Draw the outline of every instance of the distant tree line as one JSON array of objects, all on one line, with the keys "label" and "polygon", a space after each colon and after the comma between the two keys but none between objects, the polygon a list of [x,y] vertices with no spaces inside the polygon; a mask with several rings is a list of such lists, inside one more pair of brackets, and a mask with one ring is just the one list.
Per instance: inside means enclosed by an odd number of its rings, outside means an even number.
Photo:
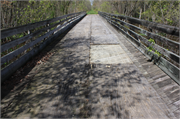
[{"label": "distant tree line", "polygon": [[1,0],[1,29],[9,28],[18,26],[26,24],[44,20],[60,16],[66,14],[83,11],[87,11],[91,9],[91,6],[90,1],[84,0],[79,1],[77,0],[63,0],[59,1],[43,0],[39,1],[31,0],[23,1],[5,0]]},{"label": "distant tree line", "polygon": [[171,0],[173,1],[165,0],[154,1],[140,0],[134,1],[126,0],[120,1],[122,0],[113,0],[109,1],[105,0],[94,0],[93,3],[93,9],[99,11],[111,13],[116,14],[124,15],[137,18],[155,22],[161,23],[165,24],[179,27],[179,15],[180,1]]},{"label": "distant tree line", "polygon": [[[63,0],[57,1],[45,0],[37,1],[33,0],[23,1],[5,0],[1,0],[1,29],[13,27],[25,24],[48,19],[52,18],[66,14],[71,13],[82,11],[87,11],[91,10],[91,4],[89,0]],[[93,3],[93,10],[123,15],[134,17],[150,21],[166,24],[179,27],[179,13],[180,3],[179,1],[171,0],[173,1],[165,0],[154,1],[140,0],[134,1],[126,0],[120,1],[122,0],[94,0]]]}]

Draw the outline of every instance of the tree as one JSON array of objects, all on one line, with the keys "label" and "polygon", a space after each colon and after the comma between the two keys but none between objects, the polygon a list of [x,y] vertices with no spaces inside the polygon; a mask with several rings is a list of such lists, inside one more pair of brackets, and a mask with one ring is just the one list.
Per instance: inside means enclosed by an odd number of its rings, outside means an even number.
[{"label": "tree", "polygon": [[151,21],[175,26],[179,27],[179,15],[180,1],[167,1],[163,0],[155,1],[149,1],[143,0],[145,1],[140,0],[134,1],[125,0],[121,1],[117,0],[108,1],[97,0],[93,1],[93,8],[99,11],[117,14],[129,16],[147,20]]},{"label": "tree", "polygon": [[36,0],[20,1],[10,1],[5,0],[1,1],[1,29],[2,29],[19,26],[22,25],[35,22],[44,20],[60,16],[74,12],[87,11],[91,9],[91,6],[90,1],[85,0],[74,2],[76,1],[70,0],[52,1],[48,0],[34,1]]}]

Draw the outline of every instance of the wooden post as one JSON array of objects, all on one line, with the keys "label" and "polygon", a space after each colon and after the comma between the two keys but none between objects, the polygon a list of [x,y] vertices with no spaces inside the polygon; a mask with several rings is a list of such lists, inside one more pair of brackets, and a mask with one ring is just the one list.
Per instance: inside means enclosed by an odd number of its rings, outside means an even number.
[{"label": "wooden post", "polygon": [[[51,30],[49,29],[46,31],[49,32]],[[49,27],[49,24],[47,24],[47,27]]]},{"label": "wooden post", "polygon": [[[23,54],[26,54],[27,50],[25,50]],[[29,33],[27,34],[30,34],[30,30],[26,31]],[[27,44],[29,40],[27,40],[25,44]],[[31,43],[31,38],[30,41]],[[31,47],[30,49],[32,49]]]}]

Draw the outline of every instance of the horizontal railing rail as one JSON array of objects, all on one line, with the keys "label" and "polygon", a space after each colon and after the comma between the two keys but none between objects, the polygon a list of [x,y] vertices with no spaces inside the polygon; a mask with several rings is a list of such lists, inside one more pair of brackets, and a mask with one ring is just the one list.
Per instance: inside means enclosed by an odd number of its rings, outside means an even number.
[{"label": "horizontal railing rail", "polygon": [[[143,20],[126,16],[118,15],[111,14],[102,12],[98,12],[100,16],[101,15],[104,18],[111,24],[120,30],[124,35],[130,39],[129,41],[144,54],[152,60],[153,60],[155,64],[156,64],[174,80],[179,84],[180,84],[179,75],[180,70],[179,65],[180,58],[179,53],[179,49],[180,43],[169,39],[165,37],[161,36],[138,27],[130,23],[135,22],[141,25],[145,25],[151,28],[153,28],[159,30],[159,29],[164,32],[165,31],[161,29],[168,29],[168,33],[172,35],[177,35],[176,32],[180,33],[179,32],[179,29],[175,27],[166,25],[160,25],[157,23],[150,22]],[[128,23],[120,19],[121,18],[128,20],[132,21]],[[145,37],[151,38],[156,42],[152,42]],[[166,47],[163,45],[161,46],[156,43],[158,42],[166,45]],[[177,52],[174,52],[170,50],[172,49],[176,49]],[[153,26],[153,27],[150,25],[155,25],[154,24],[158,25],[155,27]],[[141,33],[145,36],[144,37],[140,34],[137,33]],[[165,33],[167,32],[166,30]],[[171,33],[169,32],[172,31]],[[152,50],[149,49],[151,48]],[[167,48],[168,46],[168,50]]]},{"label": "horizontal railing rail", "polygon": [[[140,19],[127,16],[119,15],[111,14],[112,18],[113,17],[116,17],[122,19],[123,19],[132,23],[136,23],[149,28],[151,29],[155,29],[171,35],[179,36],[179,28],[177,27],[163,24],[152,22],[145,20]],[[108,15],[110,15],[109,13],[105,13]]]},{"label": "horizontal railing rail", "polygon": [[16,27],[2,30],[1,33],[1,39],[5,38],[6,37],[11,36],[15,34],[16,34],[29,30],[42,26],[49,24],[58,20],[60,20],[64,18],[67,18],[69,16],[77,15],[81,13],[81,12],[77,13],[73,13],[65,15],[59,17],[46,20],[34,23],[32,23]]},{"label": "horizontal railing rail", "polygon": [[[3,44],[1,46],[1,68],[2,66],[1,73],[1,81],[2,81],[10,77],[11,74],[24,64],[31,58],[37,54],[39,52],[46,46],[54,39],[56,38],[62,33],[74,25],[81,19],[86,15],[86,12],[77,12],[79,13],[75,13],[69,14],[55,18],[47,20],[29,24],[21,26],[3,30],[1,30],[1,41],[9,37],[10,38],[14,35],[26,32],[28,32],[28,34],[27,34],[22,37]],[[9,49],[13,49],[13,51],[9,52]],[[21,45],[21,48],[16,46]],[[4,53],[6,54],[2,56],[3,52]]]}]

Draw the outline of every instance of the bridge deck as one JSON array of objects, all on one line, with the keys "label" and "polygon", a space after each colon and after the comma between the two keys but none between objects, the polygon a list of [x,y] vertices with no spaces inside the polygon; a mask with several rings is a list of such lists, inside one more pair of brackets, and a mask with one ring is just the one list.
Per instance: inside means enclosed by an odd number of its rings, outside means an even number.
[{"label": "bridge deck", "polygon": [[[101,18],[97,15],[88,15],[81,21],[59,42],[52,49],[55,53],[46,64],[40,66],[38,71],[35,76],[31,79],[31,83],[23,88],[20,88],[6,96],[1,102],[2,117],[20,118],[27,117],[37,117],[41,118],[45,117],[62,118],[128,118],[147,118],[151,119],[160,118],[166,119],[167,118],[178,118],[179,114],[179,107],[180,103],[179,96],[179,86],[174,82],[163,72],[155,65],[151,62],[148,62],[146,57],[144,56],[119,33]],[[32,70],[35,72],[36,68]]]}]

